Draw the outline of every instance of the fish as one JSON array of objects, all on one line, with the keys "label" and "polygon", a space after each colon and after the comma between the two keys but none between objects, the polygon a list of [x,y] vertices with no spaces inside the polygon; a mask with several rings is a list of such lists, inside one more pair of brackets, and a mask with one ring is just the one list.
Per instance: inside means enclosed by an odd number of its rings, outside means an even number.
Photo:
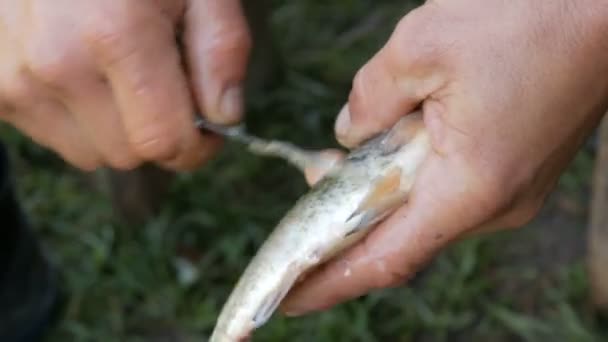
[{"label": "fish", "polygon": [[[391,128],[373,137],[352,150],[305,193],[283,217],[261,246],[242,274],[221,310],[209,340],[211,342],[237,342],[251,339],[255,330],[263,326],[269,320],[292,287],[317,267],[339,254],[367,235],[379,223],[404,204],[415,181],[417,172],[430,150],[430,140],[419,111],[404,116]],[[319,162],[320,158],[312,158],[313,153],[298,151],[294,154],[302,156],[296,164],[303,169],[306,165],[302,160],[312,163]]]}]

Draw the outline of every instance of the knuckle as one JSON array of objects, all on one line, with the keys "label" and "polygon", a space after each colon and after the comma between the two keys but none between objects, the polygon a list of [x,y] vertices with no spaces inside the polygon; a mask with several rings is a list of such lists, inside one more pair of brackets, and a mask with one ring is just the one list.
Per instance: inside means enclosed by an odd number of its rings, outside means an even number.
[{"label": "knuckle", "polygon": [[136,52],[138,46],[137,41],[132,37],[138,33],[139,19],[133,16],[129,10],[124,13],[119,15],[111,20],[104,18],[94,21],[88,28],[83,31],[83,39],[88,46],[93,50],[100,63],[104,66],[113,66],[128,58]]},{"label": "knuckle", "polygon": [[67,84],[67,80],[71,72],[67,59],[47,59],[49,60],[36,59],[29,62],[29,68],[34,76],[46,84],[51,84],[55,86],[61,86]]},{"label": "knuckle", "polygon": [[164,127],[157,124],[150,125],[134,130],[129,136],[132,151],[140,157],[146,160],[171,160],[176,158],[180,148],[178,138]]},{"label": "knuckle", "polygon": [[68,84],[68,80],[74,75],[75,71],[74,67],[76,64],[73,57],[73,50],[68,47],[56,47],[50,48],[45,45],[49,44],[41,44],[36,47],[29,48],[26,54],[26,59],[27,67],[34,77],[47,84],[59,86],[64,84]]},{"label": "knuckle", "polygon": [[219,30],[211,37],[207,52],[210,56],[212,58],[224,59],[231,56],[243,56],[248,54],[252,47],[253,42],[248,30],[244,29],[238,30],[234,30],[229,27],[225,29]]},{"label": "knuckle", "polygon": [[127,39],[122,32],[117,29],[105,31],[101,30],[91,34],[89,40],[93,42],[98,52],[97,57],[102,66],[109,67],[115,66],[131,56],[136,52],[136,46]]},{"label": "knuckle", "polygon": [[408,36],[413,36],[411,32],[418,32],[422,29],[425,29],[429,27],[428,23],[431,18],[428,14],[428,8],[423,6],[412,10],[399,21],[396,26],[395,31],[398,35]]},{"label": "knuckle", "polygon": [[78,86],[78,80],[86,76],[89,71],[89,61],[83,51],[82,46],[74,33],[70,32],[65,33],[66,37],[58,36],[57,33],[49,32],[35,32],[28,40],[24,42],[22,59],[23,63],[22,72],[29,79],[44,87],[46,91],[56,92],[55,94],[63,97]]},{"label": "knuckle", "polygon": [[407,68],[418,68],[429,65],[445,53],[445,48],[442,42],[441,36],[433,26],[434,21],[429,19],[420,8],[411,12],[407,15],[398,23],[392,36],[387,44],[387,49],[394,62]]}]

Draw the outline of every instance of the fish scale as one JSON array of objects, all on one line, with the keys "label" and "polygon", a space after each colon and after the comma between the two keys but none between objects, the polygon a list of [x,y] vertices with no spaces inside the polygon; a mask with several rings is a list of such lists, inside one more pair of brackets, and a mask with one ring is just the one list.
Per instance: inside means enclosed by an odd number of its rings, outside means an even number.
[{"label": "fish scale", "polygon": [[[295,204],[286,214],[260,248],[243,273],[222,309],[209,342],[234,342],[246,340],[269,319],[292,286],[304,275],[361,239],[376,225],[404,203],[414,182],[417,171],[429,152],[429,141],[420,113],[412,113],[401,119],[394,127],[372,139],[350,153],[344,161],[333,168],[303,196]],[[295,148],[285,143],[279,143],[282,148],[277,155],[302,168],[319,160],[316,153]],[[255,138],[259,148],[269,143]],[[241,142],[252,143],[252,139],[241,139]],[[243,130],[229,132],[233,134],[242,134]]]}]

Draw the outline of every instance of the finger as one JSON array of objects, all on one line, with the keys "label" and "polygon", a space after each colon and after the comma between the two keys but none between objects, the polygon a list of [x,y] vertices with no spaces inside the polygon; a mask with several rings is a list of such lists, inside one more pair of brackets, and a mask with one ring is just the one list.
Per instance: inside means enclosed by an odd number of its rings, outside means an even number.
[{"label": "finger", "polygon": [[353,147],[374,135],[390,127],[401,117],[414,110],[425,99],[442,86],[443,80],[438,69],[434,67],[437,62],[437,57],[430,53],[428,47],[418,42],[416,27],[408,17],[410,13],[400,24],[384,47],[360,69],[354,78],[351,92],[347,104],[342,108],[336,120],[335,129],[336,136],[340,143],[348,147]]},{"label": "finger", "polygon": [[100,80],[91,79],[82,82],[71,90],[69,96],[64,100],[66,106],[70,111],[79,127],[89,138],[109,166],[117,169],[126,170],[136,168],[142,159],[129,148],[129,142],[120,116],[120,112],[115,103],[112,92],[108,85]]},{"label": "finger", "polygon": [[250,33],[239,0],[204,0],[200,1],[191,1],[185,17],[185,26],[184,41],[186,48],[189,69],[197,102],[204,115],[214,122],[227,124],[239,121],[243,114],[243,83],[246,73],[251,45]]},{"label": "finger", "polygon": [[70,116],[66,108],[60,103],[53,99],[53,95],[24,68],[16,68],[10,71],[0,84],[0,93],[6,98],[11,110],[2,118],[27,135],[37,143],[53,150],[69,163],[81,169],[89,171],[93,170],[101,165],[102,159],[90,142],[82,133],[79,127]]},{"label": "finger", "polygon": [[131,150],[110,88],[101,75],[97,73],[95,62],[87,48],[67,37],[49,37],[48,31],[63,24],[59,17],[49,21],[45,16],[48,11],[45,3],[40,3],[34,10],[41,24],[34,27],[32,37],[24,47],[24,59],[27,65],[27,76],[41,86],[44,93],[63,105],[78,127],[100,153],[104,160],[104,164],[121,169],[129,169],[134,167],[139,159]]},{"label": "finger", "polygon": [[317,162],[310,166],[306,168],[304,172],[307,183],[312,186],[320,180],[330,171],[336,167],[345,157],[344,152],[337,150],[333,149],[330,149],[319,152],[317,158]]},{"label": "finger", "polygon": [[56,152],[64,160],[70,164],[84,171],[93,171],[103,164],[103,158],[97,151],[93,145],[82,133],[80,128],[67,111],[60,103],[48,101],[40,101],[33,105],[27,108],[21,107],[17,107],[17,113],[9,117],[7,121],[28,136],[37,143]]},{"label": "finger", "polygon": [[193,124],[193,107],[185,76],[180,64],[180,60],[174,37],[173,24],[158,13],[149,13],[143,18],[138,17],[122,19],[126,23],[104,24],[99,26],[97,32],[88,37],[101,68],[108,77],[131,148],[141,159],[158,162],[172,169],[192,169],[211,155],[214,144],[206,144],[202,137]]},{"label": "finger", "polygon": [[[290,315],[299,315],[312,311],[324,309],[344,301],[361,296],[375,289],[400,285],[409,278],[436,254],[443,246],[456,239],[463,233],[480,224],[483,219],[483,211],[478,208],[471,208],[469,203],[476,203],[471,192],[472,186],[464,180],[468,177],[457,172],[463,168],[434,154],[422,167],[412,192],[410,202],[381,224],[362,242],[313,273],[291,292],[282,305],[282,311]],[[446,169],[455,171],[450,175],[450,181],[446,181],[445,173]]]}]

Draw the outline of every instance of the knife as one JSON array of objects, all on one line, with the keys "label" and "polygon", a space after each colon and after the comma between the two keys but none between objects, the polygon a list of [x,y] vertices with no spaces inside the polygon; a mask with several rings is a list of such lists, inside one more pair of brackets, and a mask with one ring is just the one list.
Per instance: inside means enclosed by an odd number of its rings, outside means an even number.
[{"label": "knife", "polygon": [[210,132],[224,137],[228,139],[245,145],[253,154],[265,157],[273,157],[282,159],[303,171],[308,167],[319,162],[319,152],[310,150],[303,149],[291,143],[283,141],[264,139],[251,134],[247,132],[244,124],[233,125],[231,126],[215,124],[210,122],[202,117],[198,116],[195,121],[196,127],[203,132]]}]

